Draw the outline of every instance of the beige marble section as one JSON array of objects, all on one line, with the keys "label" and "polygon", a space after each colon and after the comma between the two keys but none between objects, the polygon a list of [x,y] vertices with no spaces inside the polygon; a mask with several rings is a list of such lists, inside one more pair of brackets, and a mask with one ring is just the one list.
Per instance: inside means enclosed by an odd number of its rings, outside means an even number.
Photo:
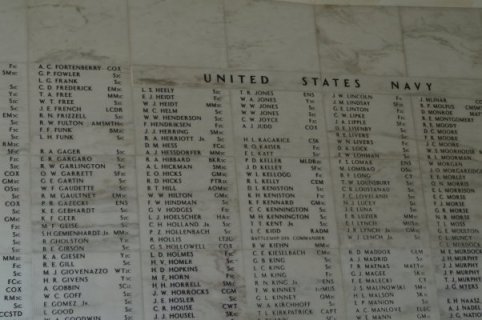
[{"label": "beige marble section", "polygon": [[228,43],[229,66],[234,68],[247,69],[296,71],[317,71],[318,67],[315,40],[315,30],[312,7],[298,5],[271,3],[266,1],[238,0],[226,0],[225,4],[226,8],[226,28]]},{"label": "beige marble section", "polygon": [[29,25],[29,59],[33,62],[45,62],[52,61],[58,63],[65,62],[88,63],[128,63],[129,58],[127,22],[127,7],[125,3],[114,0],[97,1],[93,0],[86,0],[81,2],[72,0],[42,0],[38,1],[29,1],[28,13]]},{"label": "beige marble section", "polygon": [[394,75],[403,75],[405,71],[398,8],[368,7],[330,7],[318,6],[316,10],[316,17],[321,70],[323,73],[342,74]]},{"label": "beige marble section", "polygon": [[26,1],[18,1],[2,0],[0,3],[0,43],[2,44],[0,47],[0,56],[2,61],[7,62],[25,62],[27,59],[27,51],[26,53],[27,42]]},{"label": "beige marble section", "polygon": [[223,10],[223,0],[206,0],[202,1],[188,0],[169,0],[165,1],[155,0],[129,0],[132,53],[133,64],[139,64],[173,66],[206,67],[226,67],[226,55]]},{"label": "beige marble section", "polygon": [[414,76],[457,78],[482,78],[482,27],[479,10],[468,9],[418,8],[401,8],[401,14],[404,34],[405,52],[407,61],[408,75]]}]

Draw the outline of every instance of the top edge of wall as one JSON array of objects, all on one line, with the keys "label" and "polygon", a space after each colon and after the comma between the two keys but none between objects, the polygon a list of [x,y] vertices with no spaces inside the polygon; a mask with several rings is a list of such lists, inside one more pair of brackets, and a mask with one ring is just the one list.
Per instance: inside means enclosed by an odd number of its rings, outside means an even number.
[{"label": "top edge of wall", "polygon": [[482,8],[482,0],[272,0],[272,1],[296,3],[299,3],[315,5],[342,5],[365,6],[398,6],[421,7],[447,7],[470,8]]}]

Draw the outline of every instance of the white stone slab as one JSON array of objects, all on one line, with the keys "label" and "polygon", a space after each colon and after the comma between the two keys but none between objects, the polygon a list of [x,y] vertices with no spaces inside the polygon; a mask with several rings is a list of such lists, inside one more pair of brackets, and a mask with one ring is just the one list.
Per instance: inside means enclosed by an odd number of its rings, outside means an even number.
[{"label": "white stone slab", "polygon": [[226,45],[224,29],[223,1],[219,0],[196,1],[192,0],[170,0],[166,1],[152,0],[129,0],[131,45],[132,59],[133,64],[142,65],[180,66],[195,67],[226,67]]},{"label": "white stone slab", "polygon": [[370,7],[327,7],[317,6],[316,11],[317,32],[321,69],[322,73],[333,74],[343,74],[388,75],[393,76],[405,74],[405,65],[398,8]]},{"label": "white stone slab", "polygon": [[267,1],[240,0],[225,0],[226,10],[226,31],[228,50],[228,62],[230,67],[239,69],[258,70],[309,71],[318,71],[317,53],[315,43],[314,16],[312,7],[287,4],[278,4]]}]

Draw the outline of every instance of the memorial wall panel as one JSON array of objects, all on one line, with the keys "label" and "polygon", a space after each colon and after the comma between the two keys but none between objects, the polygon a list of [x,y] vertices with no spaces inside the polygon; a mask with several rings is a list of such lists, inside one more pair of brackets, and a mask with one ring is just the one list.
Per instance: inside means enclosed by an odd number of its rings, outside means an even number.
[{"label": "memorial wall panel", "polygon": [[47,320],[153,320],[176,319],[335,320],[482,319],[482,138],[482,9],[474,8],[351,6],[328,6],[264,0],[182,0],[90,1],[32,0],[15,2],[0,0],[0,220],[0,294],[0,318]]}]

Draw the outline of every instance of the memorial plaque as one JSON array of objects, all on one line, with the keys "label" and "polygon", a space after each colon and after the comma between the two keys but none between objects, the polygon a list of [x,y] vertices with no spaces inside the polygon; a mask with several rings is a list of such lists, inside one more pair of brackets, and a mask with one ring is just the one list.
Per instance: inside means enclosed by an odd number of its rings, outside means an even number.
[{"label": "memorial plaque", "polygon": [[482,319],[482,8],[421,6],[321,6],[318,1],[194,0],[130,0],[126,1],[0,0],[0,205],[1,211],[0,318],[26,320],[163,320],[174,319],[337,320]]}]

